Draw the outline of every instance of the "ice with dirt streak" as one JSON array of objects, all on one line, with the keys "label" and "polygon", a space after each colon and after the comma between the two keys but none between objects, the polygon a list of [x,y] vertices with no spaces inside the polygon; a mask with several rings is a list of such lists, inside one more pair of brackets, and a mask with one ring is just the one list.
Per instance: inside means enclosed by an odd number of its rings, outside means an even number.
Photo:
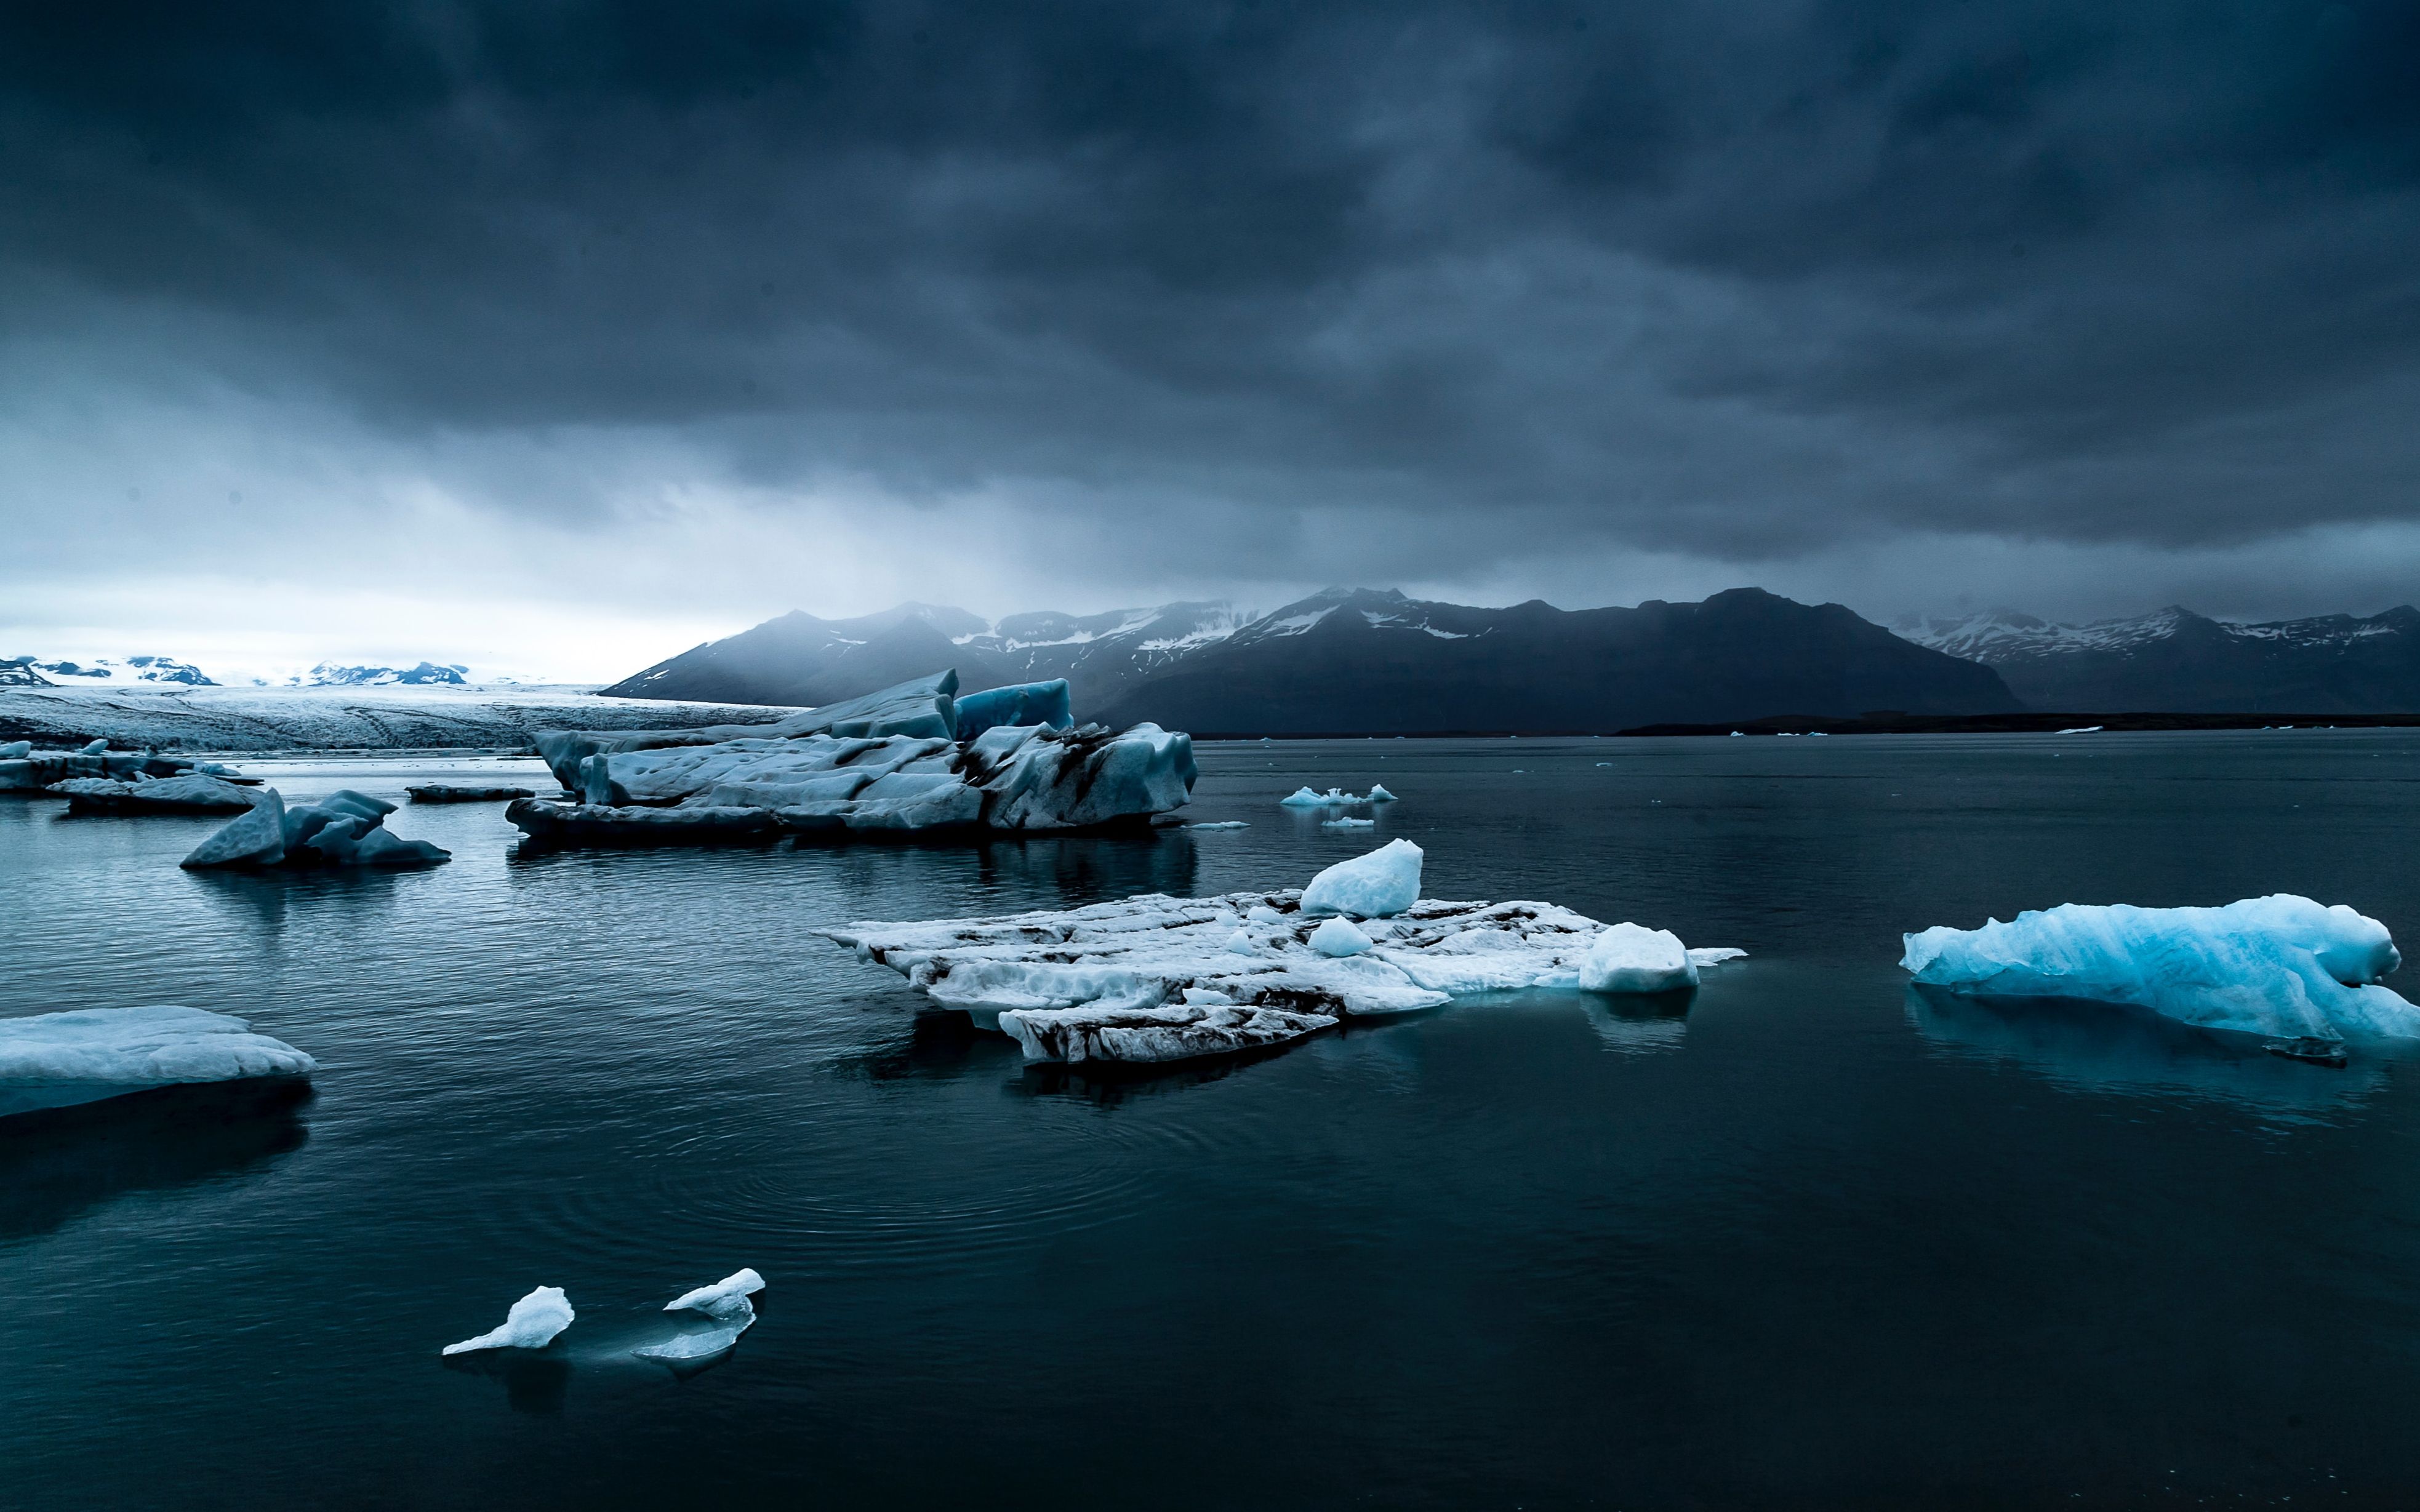
[{"label": "ice with dirt streak", "polygon": [[2420,1037],[2420,1010],[2378,981],[2399,966],[2400,957],[2385,926],[2344,904],[2327,906],[2296,895],[2279,894],[2215,907],[2152,908],[2070,903],[1967,930],[1938,926],[1905,935],[1902,964],[1919,984],[1975,997],[2075,999],[2130,1005],[2199,1026],[2288,1038]]},{"label": "ice with dirt streak", "polygon": [[[1223,1055],[1291,1042],[1342,1022],[1436,1008],[1462,995],[1503,989],[1585,986],[1590,951],[1609,927],[1564,907],[1538,902],[1465,903],[1418,899],[1419,848],[1396,841],[1330,885],[1330,898],[1370,906],[1311,909],[1311,889],[1283,889],[1188,900],[1152,894],[1068,910],[910,923],[855,923],[821,933],[906,977],[938,1004],[965,1011],[978,1026],[1015,1037],[1030,1060],[1157,1062]],[[1691,970],[1743,952],[1703,949],[1682,956]],[[1663,990],[1635,987],[1608,977],[1600,991]],[[1395,896],[1406,875],[1414,896]]]}]

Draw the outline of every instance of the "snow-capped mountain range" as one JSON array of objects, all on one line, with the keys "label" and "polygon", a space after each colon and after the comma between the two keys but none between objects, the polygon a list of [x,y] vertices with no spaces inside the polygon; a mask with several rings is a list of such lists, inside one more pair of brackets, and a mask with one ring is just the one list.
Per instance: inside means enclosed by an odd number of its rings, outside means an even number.
[{"label": "snow-capped mountain range", "polygon": [[2005,712],[2017,705],[1998,678],[1980,667],[1906,642],[1838,606],[1807,606],[1754,590],[1738,590],[1695,604],[1566,611],[1538,601],[1497,609],[1413,599],[1397,591],[1335,588],[1255,617],[1222,603],[1183,603],[1089,616],[1025,613],[992,624],[959,609],[913,603],[861,619],[828,621],[798,611],[663,661],[603,691],[623,696],[799,705],[843,700],[945,667],[955,667],[966,690],[1065,676],[1080,716],[1119,725],[1147,719],[1204,733],[1405,733],[1459,731],[1607,731],[1643,723],[1792,713],[1853,715],[1880,708],[1932,713]]},{"label": "snow-capped mountain range", "polygon": [[2173,605],[2150,614],[2080,624],[2057,624],[2009,610],[1902,622],[1896,632],[1918,643],[1992,667],[2034,709],[2089,712],[2401,713],[2420,710],[2420,610],[2405,605],[2367,618],[2342,614],[2265,623],[2226,623]]},{"label": "snow-capped mountain range", "polygon": [[214,678],[194,664],[172,657],[147,654],[118,657],[92,656],[47,658],[31,656],[0,658],[0,687],[33,687],[159,688],[218,687],[224,683],[264,687],[363,687],[467,685],[467,666],[423,661],[407,668],[321,663],[303,672],[284,675]]}]

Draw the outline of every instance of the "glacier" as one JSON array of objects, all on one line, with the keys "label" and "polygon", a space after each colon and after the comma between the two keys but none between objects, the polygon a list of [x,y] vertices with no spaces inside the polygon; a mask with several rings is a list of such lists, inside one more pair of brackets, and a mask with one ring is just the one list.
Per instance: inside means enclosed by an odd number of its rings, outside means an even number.
[{"label": "glacier", "polygon": [[[1589,953],[1608,926],[1558,905],[1535,902],[1467,903],[1410,899],[1383,917],[1365,913],[1357,923],[1308,907],[1308,890],[1282,889],[1187,899],[1150,894],[1068,910],[920,922],[859,922],[820,932],[865,960],[895,969],[939,1006],[966,1011],[977,1026],[1011,1035],[1030,1060],[1156,1063],[1233,1054],[1288,1043],[1344,1022],[1435,1008],[1473,992],[1537,987],[1581,989]],[[1684,951],[1693,967],[1736,957],[1736,949]],[[1384,865],[1389,878],[1403,874],[1404,856],[1398,851]]]},{"label": "glacier", "polygon": [[[1189,737],[1145,722],[1122,732],[1070,721],[1063,683],[1026,685],[956,700],[954,672],[945,672],[740,733],[728,727],[628,735],[553,732],[539,738],[539,749],[579,802],[515,801],[506,816],[533,841],[568,844],[770,840],[783,834],[1076,829],[1144,820],[1185,805],[1198,774]],[[960,710],[972,707],[986,723],[969,736],[959,732]]]},{"label": "glacier", "polygon": [[505,1320],[494,1330],[442,1348],[442,1354],[452,1355],[495,1349],[540,1349],[551,1343],[575,1320],[576,1314],[562,1288],[540,1286],[512,1304]]},{"label": "glacier", "polygon": [[0,1116],[72,1105],[167,1086],[308,1076],[318,1068],[312,1057],[281,1041],[253,1032],[244,1019],[191,1007],[159,1005],[56,1012],[0,1020]]},{"label": "glacier", "polygon": [[1918,984],[1974,997],[2077,999],[2132,1006],[2198,1026],[2291,1039],[2420,1038],[2420,1010],[2378,981],[2399,966],[2400,957],[2385,926],[2343,904],[2328,906],[2297,895],[2280,894],[2213,907],[2152,908],[2070,903],[1963,931],[1941,925],[1904,936],[1903,966]]},{"label": "glacier", "polygon": [[287,806],[276,789],[260,789],[250,810],[204,840],[180,864],[187,869],[334,865],[410,867],[438,864],[449,860],[451,854],[427,841],[404,840],[382,827],[384,820],[397,806],[352,790],[341,790],[315,803]]}]

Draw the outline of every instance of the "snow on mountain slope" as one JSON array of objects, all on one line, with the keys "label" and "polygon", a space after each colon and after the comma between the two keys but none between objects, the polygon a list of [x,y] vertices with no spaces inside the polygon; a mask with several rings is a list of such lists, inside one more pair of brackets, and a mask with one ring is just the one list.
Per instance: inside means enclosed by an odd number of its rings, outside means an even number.
[{"label": "snow on mountain slope", "polygon": [[2420,710],[2420,611],[2405,605],[2366,618],[2342,614],[2253,624],[2222,622],[2174,605],[2151,614],[2077,625],[2056,624],[2003,609],[1959,618],[1903,621],[1896,632],[1913,642],[1991,666],[2027,704],[2042,709],[2165,712],[2393,713]]},{"label": "snow on mountain slope", "polygon": [[212,687],[214,681],[190,663],[150,654],[118,657],[80,656],[45,659],[36,656],[16,656],[0,660],[0,686],[115,687],[168,684]]}]

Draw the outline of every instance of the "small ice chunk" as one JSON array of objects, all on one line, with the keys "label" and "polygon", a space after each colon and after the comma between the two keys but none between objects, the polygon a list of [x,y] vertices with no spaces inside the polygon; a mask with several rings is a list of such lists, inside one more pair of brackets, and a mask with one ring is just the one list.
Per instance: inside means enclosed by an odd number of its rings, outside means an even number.
[{"label": "small ice chunk", "polygon": [[748,1298],[767,1286],[761,1274],[752,1268],[744,1268],[719,1282],[686,1292],[665,1305],[664,1311],[695,1311],[718,1318],[740,1315],[744,1309],[752,1319],[752,1307]]},{"label": "small ice chunk", "polygon": [[1374,804],[1397,801],[1396,796],[1382,785],[1373,784],[1366,801]]},{"label": "small ice chunk", "polygon": [[5,743],[0,743],[0,760],[20,760],[29,758],[32,752],[32,743],[25,740]]},{"label": "small ice chunk", "polygon": [[1302,893],[1300,907],[1305,914],[1342,914],[1364,918],[1383,918],[1401,913],[1419,899],[1423,851],[1409,840],[1398,839],[1375,851],[1331,866],[1319,872]]},{"label": "small ice chunk", "polygon": [[108,749],[107,738],[96,738],[82,748],[81,754],[89,755],[101,755]]},{"label": "small ice chunk", "polygon": [[1281,806],[1295,808],[1342,807],[1357,801],[1352,795],[1342,793],[1341,789],[1332,788],[1323,795],[1304,785],[1280,802]]},{"label": "small ice chunk", "polygon": [[1341,817],[1323,821],[1322,827],[1336,828],[1368,828],[1374,827],[1374,820],[1363,818]]},{"label": "small ice chunk", "polygon": [[1287,916],[1276,909],[1263,903],[1251,906],[1245,915],[1248,923],[1265,925],[1281,922]]},{"label": "small ice chunk", "polygon": [[1229,830],[1249,827],[1248,822],[1240,821],[1224,821],[1188,824],[1185,827],[1194,830]]},{"label": "small ice chunk", "polygon": [[449,1355],[501,1348],[537,1349],[545,1347],[571,1324],[576,1315],[562,1288],[539,1286],[511,1305],[504,1323],[488,1333],[443,1348],[442,1354]]},{"label": "small ice chunk", "polygon": [[1579,963],[1579,985],[1583,990],[1615,994],[1653,994],[1697,987],[1699,980],[1696,962],[1678,937],[1668,931],[1651,930],[1632,922],[1618,922],[1607,927],[1594,941]]},{"label": "small ice chunk", "polygon": [[1255,953],[1255,947],[1251,936],[1245,930],[1238,928],[1230,937],[1225,947],[1229,952],[1248,956]]},{"label": "small ice chunk", "polygon": [[1311,933],[1309,943],[1313,949],[1326,956],[1336,958],[1357,955],[1371,949],[1373,942],[1369,935],[1341,918],[1329,918]]}]

